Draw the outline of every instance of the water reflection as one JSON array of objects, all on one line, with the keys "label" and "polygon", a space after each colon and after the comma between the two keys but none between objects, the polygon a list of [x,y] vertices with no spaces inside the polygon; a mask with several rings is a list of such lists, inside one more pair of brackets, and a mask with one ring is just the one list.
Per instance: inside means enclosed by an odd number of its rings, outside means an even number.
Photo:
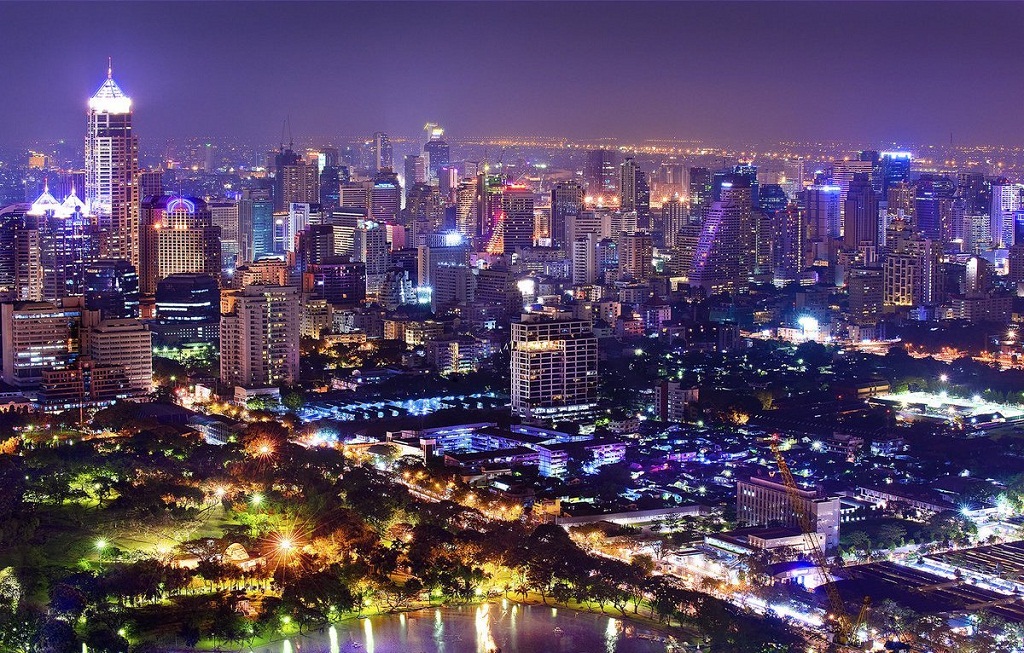
[{"label": "water reflection", "polygon": [[363,621],[365,641],[365,649],[367,653],[374,653],[375,648],[374,639],[373,626],[371,620],[365,617]]},{"label": "water reflection", "polygon": [[340,653],[340,648],[338,638],[337,630],[335,625],[331,625],[328,630],[329,642],[329,649],[330,653]]},{"label": "water reflection", "polygon": [[477,607],[475,620],[476,632],[476,641],[477,653],[489,653],[496,650],[497,646],[491,632],[490,615],[490,604],[484,604]]},{"label": "water reflection", "polygon": [[606,653],[614,653],[621,634],[621,624],[616,618],[609,617],[605,632],[605,647]]},{"label": "water reflection", "polygon": [[562,610],[553,611],[550,606],[527,606],[499,601],[477,606],[416,611],[401,615],[386,615],[339,622],[320,633],[257,647],[254,653],[292,653],[292,645],[297,653],[493,653],[499,650],[503,653],[666,653],[666,644],[652,631],[641,625],[608,616]]}]

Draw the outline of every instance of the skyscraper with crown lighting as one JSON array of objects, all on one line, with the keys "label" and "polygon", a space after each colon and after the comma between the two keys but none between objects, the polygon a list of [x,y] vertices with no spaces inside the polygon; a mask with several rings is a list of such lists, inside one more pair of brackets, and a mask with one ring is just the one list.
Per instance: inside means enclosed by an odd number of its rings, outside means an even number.
[{"label": "skyscraper with crown lighting", "polygon": [[139,246],[137,181],[138,169],[138,142],[132,126],[132,102],[112,78],[112,71],[109,65],[107,78],[88,102],[88,124],[85,145],[85,165],[86,169],[85,198],[90,212],[96,216],[100,232],[101,257],[126,260],[139,269]]}]

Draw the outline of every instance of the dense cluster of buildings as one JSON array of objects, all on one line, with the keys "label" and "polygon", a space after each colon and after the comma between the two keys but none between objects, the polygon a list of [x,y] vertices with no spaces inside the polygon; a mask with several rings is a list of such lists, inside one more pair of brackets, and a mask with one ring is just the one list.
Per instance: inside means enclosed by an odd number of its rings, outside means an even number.
[{"label": "dense cluster of buildings", "polygon": [[[408,353],[401,364],[451,375],[477,371],[498,353],[510,351],[512,412],[529,421],[569,420],[592,415],[597,405],[599,340],[659,336],[697,349],[732,350],[741,330],[767,332],[786,339],[873,340],[886,321],[915,319],[1007,322],[1012,315],[1018,282],[1024,278],[1024,185],[977,172],[914,164],[907,151],[867,151],[839,160],[776,159],[760,167],[746,161],[720,168],[667,157],[661,162],[611,149],[588,150],[559,170],[521,158],[512,163],[463,160],[454,155],[442,128],[432,123],[415,143],[377,132],[356,151],[352,147],[278,148],[234,181],[210,187],[219,175],[209,143],[198,151],[197,176],[170,158],[155,170],[141,168],[131,100],[109,74],[88,104],[84,170],[53,167],[49,156],[32,159],[44,172],[41,192],[31,201],[0,208],[0,299],[14,319],[3,322],[3,377],[12,387],[60,400],[52,405],[92,404],[148,393],[145,338],[159,357],[220,360],[219,382],[236,399],[300,382],[299,351],[303,337],[327,345],[397,340]],[[659,414],[674,419],[686,414],[691,388],[660,387]],[[710,296],[710,312],[685,314],[678,306]],[[789,293],[766,299],[763,289],[775,286]],[[125,347],[93,344],[122,337]]]}]

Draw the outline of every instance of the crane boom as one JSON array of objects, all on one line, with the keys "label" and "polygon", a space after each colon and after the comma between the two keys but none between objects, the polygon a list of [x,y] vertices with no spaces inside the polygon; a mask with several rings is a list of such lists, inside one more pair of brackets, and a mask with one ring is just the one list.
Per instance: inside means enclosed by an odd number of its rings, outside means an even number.
[{"label": "crane boom", "polygon": [[817,531],[812,523],[797,484],[780,448],[778,438],[772,438],[770,446],[786,488],[788,496],[798,519],[805,543],[815,566],[821,575],[831,607],[831,611],[836,623],[835,633],[838,643],[846,645],[852,638],[854,625],[847,611],[841,596],[838,591]]}]

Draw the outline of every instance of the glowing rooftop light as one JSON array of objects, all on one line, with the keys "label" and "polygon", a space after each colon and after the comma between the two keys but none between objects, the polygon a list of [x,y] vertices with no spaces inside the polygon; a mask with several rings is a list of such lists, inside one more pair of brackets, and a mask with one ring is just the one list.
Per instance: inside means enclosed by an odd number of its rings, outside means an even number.
[{"label": "glowing rooftop light", "polygon": [[108,66],[108,77],[88,102],[89,110],[96,113],[119,114],[125,114],[131,112],[131,100],[120,88],[112,78],[112,71]]}]

